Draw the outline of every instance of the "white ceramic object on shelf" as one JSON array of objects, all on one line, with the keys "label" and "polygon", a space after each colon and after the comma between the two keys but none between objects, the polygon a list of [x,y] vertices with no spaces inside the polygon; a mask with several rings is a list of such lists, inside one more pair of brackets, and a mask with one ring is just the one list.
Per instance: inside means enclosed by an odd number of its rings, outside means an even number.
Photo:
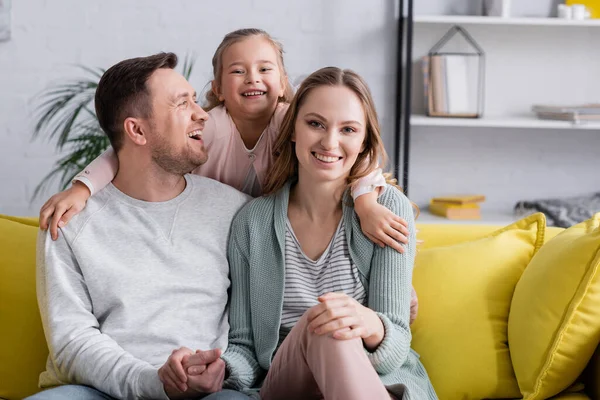
[{"label": "white ceramic object on shelf", "polygon": [[586,19],[589,14],[588,13],[586,6],[581,4],[575,4],[571,6],[571,9],[572,19],[577,20],[582,20]]},{"label": "white ceramic object on shelf", "polygon": [[501,17],[506,18],[510,17],[511,0],[484,0],[484,15],[488,16]]},{"label": "white ceramic object on shelf", "polygon": [[558,18],[565,19],[571,19],[572,17],[572,9],[570,6],[563,4],[559,4],[557,7],[557,12]]}]

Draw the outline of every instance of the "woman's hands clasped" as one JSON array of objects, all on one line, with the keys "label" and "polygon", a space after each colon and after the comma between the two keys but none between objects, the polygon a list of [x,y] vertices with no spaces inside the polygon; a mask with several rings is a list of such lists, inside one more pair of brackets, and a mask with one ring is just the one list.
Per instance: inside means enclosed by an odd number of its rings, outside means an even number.
[{"label": "woman's hands clasped", "polygon": [[383,324],[378,315],[372,310],[362,305],[352,298],[345,294],[341,293],[328,293],[318,298],[320,304],[312,307],[307,311],[308,325],[309,332],[319,335],[331,334],[333,338],[341,340],[347,340],[357,338],[362,338],[365,346],[368,350],[372,351],[376,349],[384,338],[385,332]]}]

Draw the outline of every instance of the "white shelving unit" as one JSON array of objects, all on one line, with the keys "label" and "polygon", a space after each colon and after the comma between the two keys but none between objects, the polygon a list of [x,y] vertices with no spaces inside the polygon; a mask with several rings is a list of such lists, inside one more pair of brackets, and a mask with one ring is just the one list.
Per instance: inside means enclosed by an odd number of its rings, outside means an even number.
[{"label": "white shelving unit", "polygon": [[[587,122],[575,123],[567,121],[543,120],[536,118],[533,114],[520,116],[496,116],[473,119],[463,118],[444,118],[428,117],[424,115],[412,115],[410,121],[413,126],[471,127],[489,128],[515,128],[538,129],[573,129],[600,130],[600,122]],[[476,16],[446,15],[422,15],[414,17],[414,22],[420,24],[474,25],[530,26],[569,27],[600,27],[600,19],[576,20],[571,20],[555,18],[511,18]]]},{"label": "white shelving unit", "polygon": [[576,20],[571,20],[555,18],[507,18],[497,17],[475,16],[455,16],[423,15],[414,17],[414,23],[442,24],[482,25],[486,25],[541,26],[558,26],[581,27],[600,27],[600,19]]},{"label": "white shelving unit", "polygon": [[596,123],[587,122],[575,123],[568,121],[545,120],[539,119],[534,116],[529,117],[525,116],[509,117],[488,117],[468,119],[469,118],[450,118],[430,117],[423,115],[414,115],[410,117],[412,126],[422,126],[467,127],[494,128],[514,128],[537,129],[572,129],[595,130],[600,130],[600,122]]},{"label": "white shelving unit", "polygon": [[[586,73],[596,68],[597,57],[587,55],[596,37],[600,37],[600,19],[578,21],[554,18],[510,18],[475,16],[427,15],[415,15],[414,19],[415,31],[412,60],[419,69],[419,59],[443,32],[453,25],[461,25],[473,32],[493,63],[488,65],[487,79],[497,79],[487,87],[486,96],[498,96],[502,99],[508,99],[497,83],[498,79],[519,80],[521,86],[512,89],[532,90],[523,76],[537,74],[533,79],[535,90],[540,90],[539,79],[535,79],[545,67],[544,61],[549,67],[548,77],[553,73],[560,79],[571,79],[568,73],[575,74],[572,86],[548,79],[548,88],[544,93],[552,91],[568,91],[563,102],[580,104],[569,99],[574,90],[589,91],[598,87],[597,80],[589,85],[582,78],[594,79],[593,75]],[[423,114],[423,109],[416,105],[410,118],[410,126],[423,129],[417,133],[426,136],[436,128],[441,132],[446,128],[458,128],[462,139],[480,129],[503,129],[549,131],[554,141],[565,130],[565,136],[578,132],[587,139],[600,130],[600,122],[579,122],[548,120],[539,119],[529,108],[537,102],[544,104],[545,99],[534,99],[529,103],[520,100],[519,108],[498,106],[497,97],[490,101],[486,98],[486,104],[494,103],[491,112],[477,119],[429,117]],[[451,220],[430,214],[425,204],[421,209],[421,213],[417,222],[425,224],[458,224],[507,225],[521,218],[512,212],[512,207],[503,205],[498,209],[486,209],[492,205],[484,204],[481,220]],[[424,180],[420,180],[418,203],[423,204],[432,196],[448,192],[454,193],[453,184],[443,182],[440,186],[427,162],[421,162],[417,168],[425,166]],[[497,66],[513,54],[507,50],[507,43],[511,43],[519,57],[532,55],[532,60],[520,63],[524,69],[518,70],[511,65],[507,66],[506,73]],[[574,66],[573,70],[563,74],[557,72],[557,64]],[[420,156],[445,157],[437,151],[427,152],[421,150]],[[562,104],[562,98],[549,96],[548,104]],[[456,164],[456,160],[449,156],[449,168]],[[523,198],[537,197],[529,191]],[[525,142],[531,143],[533,136],[527,135]],[[548,54],[555,51],[556,58],[552,59]],[[581,65],[590,64],[585,73]],[[413,88],[422,84],[416,79]],[[412,97],[416,104],[423,99]],[[470,133],[463,133],[460,128],[468,129]],[[512,132],[507,135],[514,139],[516,135]],[[525,97],[531,99],[530,93],[525,92]],[[581,103],[595,100],[587,99]],[[560,151],[555,156],[561,157]]]}]

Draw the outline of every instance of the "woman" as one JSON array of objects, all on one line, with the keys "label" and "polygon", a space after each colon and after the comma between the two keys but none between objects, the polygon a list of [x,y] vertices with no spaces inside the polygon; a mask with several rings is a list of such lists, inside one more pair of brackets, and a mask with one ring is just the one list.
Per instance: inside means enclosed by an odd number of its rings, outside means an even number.
[{"label": "woman", "polygon": [[255,199],[242,210],[233,222],[228,251],[232,284],[229,346],[223,356],[227,366],[226,385],[240,390],[262,385],[259,396],[264,399],[385,399],[437,399],[436,395],[417,354],[410,349],[411,335],[409,324],[412,272],[415,253],[414,218],[411,203],[394,185],[388,185],[378,201],[407,221],[410,237],[404,254],[374,245],[362,232],[348,190],[352,183],[372,172],[385,157],[372,98],[364,81],[355,72],[329,67],[315,72],[302,83],[285,116],[281,134],[275,146],[277,157],[267,185],[268,196]]}]

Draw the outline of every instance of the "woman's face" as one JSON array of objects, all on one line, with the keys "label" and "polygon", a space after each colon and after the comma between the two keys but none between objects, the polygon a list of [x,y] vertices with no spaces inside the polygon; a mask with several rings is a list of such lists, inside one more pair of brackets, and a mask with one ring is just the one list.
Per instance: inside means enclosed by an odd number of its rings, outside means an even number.
[{"label": "woman's face", "polygon": [[320,86],[310,91],[298,111],[292,140],[296,143],[295,149],[299,164],[299,175],[308,174],[312,180],[317,182],[334,181],[344,182],[349,175],[350,171],[363,147],[366,133],[366,116],[361,102],[357,95],[350,89],[344,86]]}]

